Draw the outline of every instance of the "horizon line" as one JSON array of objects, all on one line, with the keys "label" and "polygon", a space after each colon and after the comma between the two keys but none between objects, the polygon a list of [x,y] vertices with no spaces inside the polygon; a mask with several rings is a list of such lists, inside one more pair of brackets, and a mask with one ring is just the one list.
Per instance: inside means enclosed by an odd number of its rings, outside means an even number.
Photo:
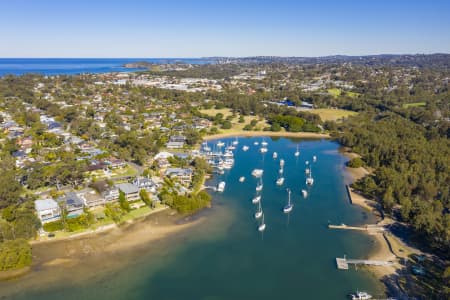
[{"label": "horizon line", "polygon": [[70,57],[45,56],[33,57],[11,57],[13,56],[0,57],[0,59],[197,59],[220,58],[235,58],[239,59],[246,58],[264,58],[268,57],[281,58],[320,58],[341,56],[346,57],[357,57],[380,56],[387,56],[389,55],[394,56],[417,55],[450,55],[450,52],[441,52],[423,53],[418,52],[414,53],[390,53],[368,54],[355,55],[343,54],[336,54],[313,56],[298,56],[292,55],[288,56],[284,55],[260,55],[238,56],[223,56],[219,55],[211,56],[200,56],[172,57],[166,56],[156,57],[74,57],[76,56]]}]

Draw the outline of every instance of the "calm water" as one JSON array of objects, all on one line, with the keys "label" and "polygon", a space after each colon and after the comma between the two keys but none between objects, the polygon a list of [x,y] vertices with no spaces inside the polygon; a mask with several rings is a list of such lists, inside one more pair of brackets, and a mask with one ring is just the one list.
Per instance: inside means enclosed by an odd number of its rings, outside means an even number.
[{"label": "calm water", "polygon": [[[214,207],[203,213],[208,215],[205,223],[189,230],[189,234],[149,245],[147,250],[133,256],[124,256],[125,267],[106,275],[100,273],[102,266],[98,267],[98,275],[86,282],[75,278],[82,276],[74,270],[73,277],[67,275],[62,282],[56,279],[50,284],[33,289],[22,290],[14,299],[180,299],[186,300],[213,299],[345,299],[348,293],[357,289],[367,291],[374,295],[381,295],[381,285],[367,272],[361,270],[337,271],[335,264],[335,257],[363,258],[368,256],[373,243],[370,237],[360,233],[348,231],[334,231],[327,229],[327,223],[361,224],[373,220],[358,208],[349,205],[345,189],[343,166],[346,159],[338,153],[338,144],[328,141],[312,141],[267,138],[269,152],[263,156],[252,143],[262,138],[240,138],[235,157],[236,163],[234,168],[218,178],[212,179],[208,184],[216,184],[220,179],[227,182],[224,194],[214,194]],[[263,234],[257,231],[257,223],[253,217],[255,206],[250,202],[255,193],[256,179],[249,175],[254,168],[264,168],[262,201],[267,227]],[[303,199],[300,192],[305,186],[305,160],[311,161],[314,154],[319,158],[312,168],[315,184],[308,189],[309,195],[307,199]],[[286,159],[284,187],[275,186],[280,158]],[[286,187],[291,188],[294,209],[288,216],[282,210],[287,200]],[[298,142],[301,153],[299,158],[293,157]],[[250,146],[250,150],[244,153],[241,149],[244,144]],[[277,151],[279,155],[275,161],[272,157],[272,151]],[[247,178],[243,184],[237,180],[241,175]]]},{"label": "calm water", "polygon": [[162,64],[180,62],[192,64],[202,64],[211,63],[212,61],[206,59],[186,58],[147,58],[125,59],[72,58],[48,58],[50,59],[38,58],[35,59],[31,58],[0,58],[0,77],[7,74],[20,75],[27,73],[38,73],[46,75],[67,75],[85,73],[101,73],[112,72],[135,71],[139,69],[131,69],[123,68],[123,64],[140,61],[144,61]]}]

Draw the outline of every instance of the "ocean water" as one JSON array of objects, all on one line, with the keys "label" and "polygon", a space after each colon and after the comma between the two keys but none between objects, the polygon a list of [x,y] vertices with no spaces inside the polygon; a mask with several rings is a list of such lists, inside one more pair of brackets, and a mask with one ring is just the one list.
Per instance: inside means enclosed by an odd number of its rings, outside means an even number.
[{"label": "ocean water", "polygon": [[201,64],[212,63],[212,61],[207,59],[195,58],[139,58],[129,59],[125,58],[121,59],[95,58],[0,58],[0,77],[9,74],[16,75],[20,75],[28,73],[37,73],[47,75],[70,75],[84,73],[98,73],[136,71],[140,69],[128,69],[123,67],[124,64],[133,62],[144,61],[163,64],[180,62],[192,64]]},{"label": "ocean water", "polygon": [[[8,283],[18,287],[13,299],[156,299],[160,300],[239,299],[346,299],[349,292],[364,290],[379,298],[383,296],[381,284],[368,272],[363,269],[342,271],[336,269],[335,258],[346,256],[350,258],[367,258],[373,248],[372,237],[359,232],[331,230],[327,228],[327,223],[358,225],[373,221],[373,217],[365,213],[359,208],[349,204],[345,188],[344,164],[347,159],[338,152],[339,144],[326,140],[295,140],[284,138],[267,138],[269,152],[264,155],[258,152],[259,146],[253,146],[254,141],[262,142],[260,138],[240,138],[233,169],[208,181],[206,185],[215,185],[221,180],[227,181],[224,193],[214,193],[213,207],[200,213],[207,217],[203,223],[190,229],[187,233],[147,245],[137,252],[120,255],[124,265],[112,271],[102,272],[111,262],[98,258],[95,275],[83,280],[87,273],[76,266],[67,270],[64,276],[56,276],[44,284],[23,288],[27,277]],[[257,181],[250,173],[255,168],[264,168],[262,202],[267,229],[262,233],[257,230],[258,222],[253,216],[257,206],[251,203]],[[307,189],[309,194],[305,200],[301,195],[301,189],[305,188],[305,160],[312,161],[313,154],[317,156],[317,162],[311,164],[315,184]],[[286,161],[284,169],[285,184],[281,187],[275,186],[281,157]],[[286,188],[291,188],[294,207],[290,214],[285,214],[282,210],[287,201]],[[297,159],[294,154],[298,143],[301,154]],[[242,184],[237,180],[243,175],[247,179]],[[242,151],[243,144],[251,147],[247,152]],[[278,153],[278,159],[272,159],[273,150]],[[9,284],[1,283],[0,290]],[[234,139],[222,139],[229,143]],[[84,264],[93,264],[87,260]],[[211,146],[217,141],[210,141]]]}]

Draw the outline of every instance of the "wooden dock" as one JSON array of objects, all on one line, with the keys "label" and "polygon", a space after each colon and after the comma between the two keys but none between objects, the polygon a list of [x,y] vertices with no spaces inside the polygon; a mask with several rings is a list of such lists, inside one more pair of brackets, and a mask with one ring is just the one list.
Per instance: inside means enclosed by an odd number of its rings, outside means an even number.
[{"label": "wooden dock", "polygon": [[382,266],[389,266],[393,264],[393,262],[389,261],[370,260],[352,259],[348,259],[344,257],[345,258],[336,258],[336,260],[337,268],[343,270],[348,270],[349,268],[349,264],[360,265]]},{"label": "wooden dock", "polygon": [[382,226],[377,225],[373,224],[369,224],[361,226],[349,226],[345,224],[337,225],[328,224],[328,228],[333,229],[353,230],[366,231],[368,231],[370,235],[371,234],[382,232],[384,232],[386,229]]}]

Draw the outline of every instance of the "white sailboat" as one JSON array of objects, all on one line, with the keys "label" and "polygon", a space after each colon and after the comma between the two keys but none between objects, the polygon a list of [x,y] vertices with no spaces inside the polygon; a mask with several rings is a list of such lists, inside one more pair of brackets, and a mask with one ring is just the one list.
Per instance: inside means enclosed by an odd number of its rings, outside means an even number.
[{"label": "white sailboat", "polygon": [[260,181],[256,187],[256,191],[258,192],[262,191],[263,187],[263,185],[261,177],[260,176]]},{"label": "white sailboat", "polygon": [[261,195],[259,195],[255,196],[252,200],[252,203],[255,204],[259,203],[261,199]]},{"label": "white sailboat", "polygon": [[242,148],[243,151],[246,151],[250,148],[246,145],[244,145]]},{"label": "white sailboat", "polygon": [[310,170],[307,178],[306,179],[306,184],[312,186],[314,182],[314,179],[312,177],[312,172],[310,167],[309,171]]},{"label": "white sailboat", "polygon": [[239,179],[239,183],[240,181],[241,183],[245,181],[245,177],[243,176],[242,175]]},{"label": "white sailboat", "polygon": [[307,198],[308,193],[307,192],[305,189],[302,189],[301,191],[304,198]]},{"label": "white sailboat", "polygon": [[280,159],[280,167],[283,168],[285,164],[285,163],[284,159]]},{"label": "white sailboat", "polygon": [[261,143],[261,145],[265,147],[266,146],[269,144],[263,139]]},{"label": "white sailboat", "polygon": [[226,144],[224,142],[220,141],[218,142],[217,143],[217,147],[222,147]]},{"label": "white sailboat", "polygon": [[263,213],[261,203],[259,200],[258,204],[258,208],[254,215],[255,219],[260,219],[258,218],[262,217]]},{"label": "white sailboat", "polygon": [[283,168],[280,168],[279,173],[279,174],[283,174],[283,170],[284,172]]},{"label": "white sailboat", "polygon": [[212,149],[208,146],[207,142],[205,142],[203,148],[204,151],[206,152],[210,152],[211,150]]},{"label": "white sailboat", "polygon": [[285,179],[283,178],[285,177],[281,177],[276,180],[276,185],[280,186],[283,185]]},{"label": "white sailboat", "polygon": [[276,159],[278,156],[277,152],[273,152],[273,159]]},{"label": "white sailboat", "polygon": [[291,193],[290,189],[287,189],[288,193],[288,204],[283,208],[283,212],[286,213],[287,213],[291,212],[293,208],[293,204],[291,204],[291,196],[290,198]]},{"label": "white sailboat", "polygon": [[265,147],[261,147],[263,148],[260,148],[260,152],[263,153],[269,152],[267,151],[269,150]]},{"label": "white sailboat", "polygon": [[232,145],[236,146],[236,145],[240,144],[239,143],[237,136],[234,141],[233,140]]},{"label": "white sailboat", "polygon": [[255,169],[252,171],[252,175],[255,177],[257,177],[257,178],[262,176],[263,174],[263,170],[261,169]]},{"label": "white sailboat", "polygon": [[254,144],[255,146],[259,145],[259,142],[255,141]]},{"label": "white sailboat", "polygon": [[310,169],[308,168],[305,169],[305,173],[307,176],[310,172]]},{"label": "white sailboat", "polygon": [[262,232],[266,229],[266,225],[264,221],[264,213],[262,213],[262,219],[261,223],[258,227],[258,231]]},{"label": "white sailboat", "polygon": [[293,154],[297,157],[300,155],[299,146],[297,143],[297,148],[295,153]]},{"label": "white sailboat", "polygon": [[313,158],[313,162],[316,162],[317,160],[317,156],[314,155]]}]

